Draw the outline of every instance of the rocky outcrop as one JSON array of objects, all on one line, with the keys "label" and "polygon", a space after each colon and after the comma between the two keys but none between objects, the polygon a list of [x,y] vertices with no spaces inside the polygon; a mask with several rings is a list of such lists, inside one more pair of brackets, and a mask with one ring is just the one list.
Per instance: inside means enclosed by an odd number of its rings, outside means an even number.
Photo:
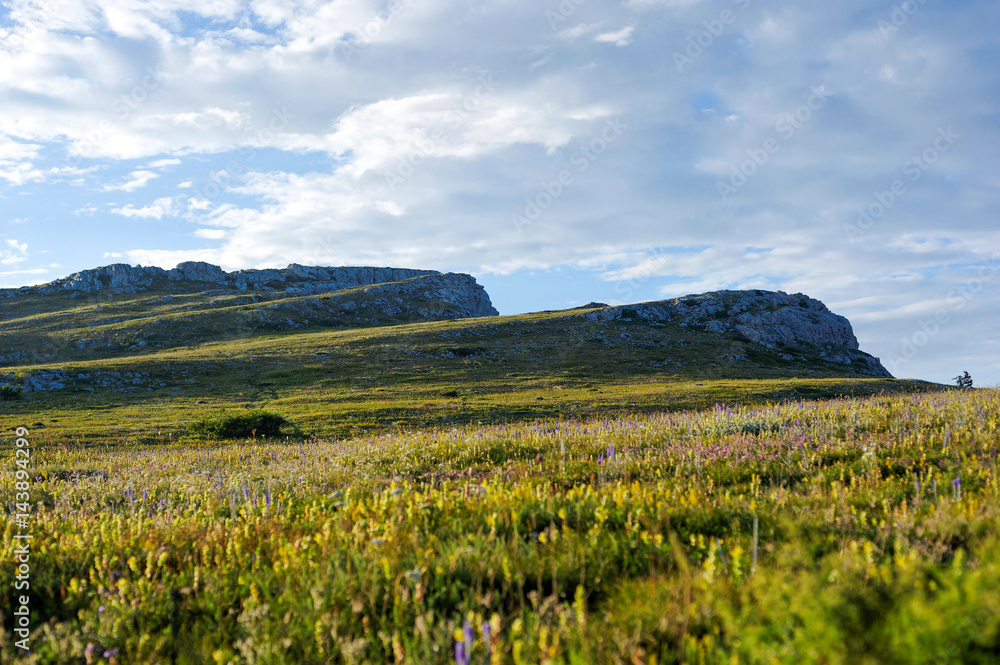
[{"label": "rocky outcrop", "polygon": [[638,318],[653,322],[669,322],[715,334],[730,336],[774,349],[812,348],[826,361],[861,367],[863,372],[878,376],[891,377],[878,359],[860,351],[858,341],[848,320],[830,311],[824,303],[804,295],[757,290],[745,291],[724,290],[669,300],[602,308],[574,315],[593,321],[602,321]]},{"label": "rocky outcrop", "polygon": [[[437,271],[378,267],[323,267],[292,264],[283,269],[251,269],[228,272],[210,263],[191,261],[182,263],[169,271],[161,268],[116,264],[79,272],[58,280],[38,286],[1,290],[0,297],[11,297],[28,292],[43,294],[66,293],[68,297],[100,292],[137,293],[154,288],[174,289],[181,287],[188,291],[203,291],[209,295],[221,295],[238,291],[280,292],[287,296],[305,296],[332,293],[362,286],[381,285],[387,294],[424,293],[445,303],[460,317],[498,316],[484,289],[469,275],[458,273],[441,273]],[[408,280],[425,277],[429,282],[420,286],[408,285]]]},{"label": "rocky outcrop", "polygon": [[44,294],[64,292],[90,293],[110,289],[132,294],[158,286],[158,282],[190,282],[195,287],[213,286],[241,290],[290,290],[303,293],[325,293],[365,285],[399,281],[425,275],[441,275],[439,271],[372,267],[325,267],[291,264],[283,269],[253,269],[225,272],[218,266],[203,262],[191,261],[179,264],[169,271],[153,266],[149,267],[115,264],[79,272],[43,285],[3,290],[3,295],[8,297],[29,290]]},{"label": "rocky outcrop", "polygon": [[87,373],[72,373],[68,371],[43,369],[31,371],[24,375],[12,374],[0,374],[0,385],[16,386],[22,393],[43,392],[74,388],[86,392],[93,392],[98,388],[108,388],[123,393],[130,393],[142,390],[150,390],[167,386],[164,382],[150,377],[148,372],[128,372],[98,371]]}]

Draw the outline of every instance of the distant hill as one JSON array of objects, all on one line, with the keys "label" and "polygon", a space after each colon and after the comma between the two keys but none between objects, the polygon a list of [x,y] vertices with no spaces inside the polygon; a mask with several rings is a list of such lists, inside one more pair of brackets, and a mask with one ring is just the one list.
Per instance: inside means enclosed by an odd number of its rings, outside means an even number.
[{"label": "distant hill", "polygon": [[[230,357],[265,339],[272,348],[307,349],[324,361],[340,354],[328,332],[374,329],[357,340],[376,336],[383,341],[377,349],[368,345],[351,353],[377,357],[381,367],[400,373],[451,359],[463,361],[456,376],[479,380],[490,374],[483,366],[500,364],[509,370],[548,374],[647,376],[657,374],[692,378],[891,377],[877,359],[861,351],[849,322],[818,301],[801,294],[761,291],[720,291],[668,300],[617,306],[598,303],[563,311],[499,317],[484,289],[470,275],[394,268],[289,266],[285,269],[226,272],[208,263],[187,262],[171,270],[118,264],[80,272],[44,285],[0,291],[0,364],[0,382],[19,383],[25,392],[113,390],[127,392],[180,386],[176,371],[103,372],[103,364],[155,366],[166,352],[183,349],[188,358],[202,357],[201,348],[227,348]],[[234,380],[243,373],[253,382],[254,366],[229,367]],[[453,322],[447,329],[419,327],[434,322]],[[310,381],[307,372],[287,380]]]},{"label": "distant hill", "polygon": [[309,267],[293,264],[284,269],[226,271],[204,262],[185,262],[171,270],[119,264],[84,271],[38,286],[0,290],[0,366],[105,358],[277,332],[348,328],[499,315],[484,290],[470,275],[423,270],[363,267]]},{"label": "distant hill", "polygon": [[611,306],[596,302],[566,310],[499,316],[484,289],[469,275],[389,268],[324,268],[292,265],[285,269],[226,272],[208,263],[185,263],[172,270],[118,264],[81,272],[44,285],[0,291],[0,385],[0,413],[45,431],[48,442],[138,441],[164,444],[190,434],[191,425],[206,416],[233,409],[267,408],[289,419],[289,437],[351,437],[363,433],[465,423],[510,422],[560,417],[581,418],[705,408],[718,404],[765,404],[777,401],[931,389],[932,384],[892,379],[877,359],[860,350],[849,322],[807,295],[760,291],[720,291],[655,302]]}]

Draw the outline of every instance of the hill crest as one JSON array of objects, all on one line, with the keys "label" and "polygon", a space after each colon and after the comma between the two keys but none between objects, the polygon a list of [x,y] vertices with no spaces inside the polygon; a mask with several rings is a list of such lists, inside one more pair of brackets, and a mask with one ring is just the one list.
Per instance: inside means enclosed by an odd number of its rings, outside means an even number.
[{"label": "hill crest", "polygon": [[[25,366],[130,357],[170,349],[279,333],[308,333],[499,316],[484,288],[471,275],[399,268],[302,266],[294,263],[283,269],[226,271],[205,262],[185,262],[170,270],[121,264],[81,271],[46,284],[0,291],[6,301],[0,313],[0,366]],[[583,331],[618,363],[639,362],[652,368],[686,367],[695,372],[699,362],[694,358],[678,363],[670,358],[692,352],[695,343],[706,367],[719,360],[734,362],[733,372],[755,374],[754,366],[784,367],[791,372],[817,367],[844,374],[891,377],[878,360],[861,351],[849,321],[807,295],[757,290],[733,291],[724,290],[659,301],[611,306],[595,302],[580,308],[543,313],[552,320],[579,323],[541,335],[534,343],[550,350],[535,362],[547,363],[565,354],[572,338],[581,344]],[[500,320],[522,327],[524,335],[531,335],[530,315],[514,315]],[[664,358],[639,360],[628,350],[637,344]],[[599,330],[616,331],[611,344]],[[473,328],[490,325],[485,322],[470,322]],[[754,349],[768,350],[762,357]]]}]

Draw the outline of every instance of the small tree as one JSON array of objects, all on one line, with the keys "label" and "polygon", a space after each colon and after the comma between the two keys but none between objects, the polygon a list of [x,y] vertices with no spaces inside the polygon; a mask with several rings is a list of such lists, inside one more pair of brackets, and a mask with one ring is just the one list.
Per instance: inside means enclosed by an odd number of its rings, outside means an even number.
[{"label": "small tree", "polygon": [[958,387],[962,389],[968,389],[973,387],[973,382],[972,378],[968,372],[964,370],[963,374],[955,377],[954,378]]}]

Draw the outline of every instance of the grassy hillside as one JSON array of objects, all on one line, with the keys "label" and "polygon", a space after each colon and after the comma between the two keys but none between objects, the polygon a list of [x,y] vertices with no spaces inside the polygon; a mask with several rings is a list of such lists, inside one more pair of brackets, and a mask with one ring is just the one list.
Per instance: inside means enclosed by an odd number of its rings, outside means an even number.
[{"label": "grassy hillside", "polygon": [[[395,298],[387,302],[384,285],[366,285],[318,295],[299,295],[293,289],[237,291],[206,283],[161,280],[135,294],[111,290],[89,293],[45,294],[30,290],[0,301],[0,362],[3,366],[126,357],[138,353],[195,345],[210,341],[240,340],[271,333],[300,330],[329,330],[455,318],[453,307],[421,292],[419,285],[434,282],[435,276],[423,276],[397,283],[413,287],[405,299]],[[391,305],[401,311],[386,314]],[[428,311],[429,317],[417,314],[418,310]]]},{"label": "grassy hillside", "polygon": [[[129,349],[120,345],[94,358],[72,350],[62,361],[0,369],[13,383],[45,371],[57,372],[62,389],[24,394],[20,401],[0,402],[0,411],[15,421],[35,424],[54,440],[176,440],[192,422],[218,411],[266,407],[292,420],[288,435],[325,438],[457,423],[493,423],[549,417],[575,417],[701,408],[718,403],[763,403],[802,398],[928,389],[931,384],[851,376],[849,369],[802,350],[790,361],[781,352],[748,342],[697,332],[687,328],[636,321],[592,322],[561,312],[334,330],[230,333],[226,341],[204,341],[210,320],[228,321],[226,310],[209,309],[171,349]],[[107,326],[141,326],[171,317],[170,311],[187,307],[177,295],[174,301],[145,317],[87,327],[82,324],[94,311],[39,314],[51,330],[60,317],[76,312],[75,337],[107,338]],[[143,308],[152,296],[143,293],[141,302],[116,303],[115,317],[128,307]],[[28,326],[31,317],[20,316],[7,324]],[[359,294],[333,294],[342,299],[359,299]]]}]

